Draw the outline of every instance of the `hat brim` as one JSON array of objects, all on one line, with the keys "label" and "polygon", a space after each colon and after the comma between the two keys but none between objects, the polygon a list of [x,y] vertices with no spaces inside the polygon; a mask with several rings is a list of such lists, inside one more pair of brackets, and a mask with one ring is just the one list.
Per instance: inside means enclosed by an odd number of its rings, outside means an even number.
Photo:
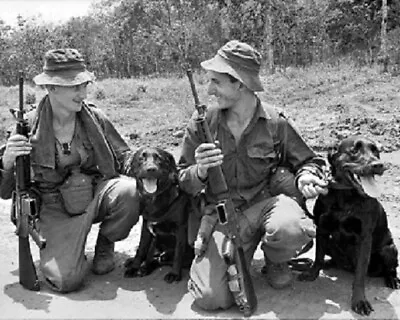
[{"label": "hat brim", "polygon": [[247,71],[236,68],[230,65],[228,61],[218,54],[212,58],[208,60],[201,62],[201,66],[206,70],[208,70],[220,73],[226,73],[232,76],[237,79],[241,82],[247,87],[251,90],[255,92],[264,91],[261,81],[257,73]]},{"label": "hat brim", "polygon": [[94,82],[95,78],[94,74],[86,70],[85,71],[77,70],[67,70],[63,71],[46,71],[34,77],[33,80],[36,85],[50,85],[69,86],[73,86],[81,84],[87,82]]}]

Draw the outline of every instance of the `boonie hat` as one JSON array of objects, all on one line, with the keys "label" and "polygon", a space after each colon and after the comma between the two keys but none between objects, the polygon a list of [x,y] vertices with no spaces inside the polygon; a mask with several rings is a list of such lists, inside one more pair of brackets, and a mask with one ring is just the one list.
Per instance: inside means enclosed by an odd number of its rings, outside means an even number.
[{"label": "boonie hat", "polygon": [[218,50],[217,54],[212,58],[201,63],[201,65],[204,69],[214,71],[220,73],[227,73],[240,81],[249,89],[255,92],[260,91],[264,91],[259,75],[261,64],[261,54],[251,46],[246,43],[241,42],[237,40],[231,40]]},{"label": "boonie hat", "polygon": [[91,82],[95,80],[95,75],[87,70],[82,56],[76,49],[70,48],[66,48],[64,49],[59,49],[49,50],[44,57],[45,61],[42,73],[34,77],[33,80],[36,85],[48,85],[71,86],[78,85],[87,82]]}]

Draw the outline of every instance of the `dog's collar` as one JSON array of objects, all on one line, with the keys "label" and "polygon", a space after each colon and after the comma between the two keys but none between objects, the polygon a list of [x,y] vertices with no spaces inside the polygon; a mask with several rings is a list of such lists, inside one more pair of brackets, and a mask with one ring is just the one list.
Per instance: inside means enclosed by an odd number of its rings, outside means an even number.
[{"label": "dog's collar", "polygon": [[328,184],[328,188],[339,190],[347,190],[354,189],[354,187],[337,181],[338,180],[333,179],[329,179]]}]

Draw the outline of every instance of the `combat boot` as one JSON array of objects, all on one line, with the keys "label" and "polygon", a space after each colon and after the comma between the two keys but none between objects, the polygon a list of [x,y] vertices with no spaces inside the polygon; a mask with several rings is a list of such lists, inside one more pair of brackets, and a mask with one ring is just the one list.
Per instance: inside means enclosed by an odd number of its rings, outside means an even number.
[{"label": "combat boot", "polygon": [[95,248],[95,254],[93,259],[93,263],[92,270],[94,274],[101,275],[106,274],[110,272],[114,269],[115,265],[114,258],[114,242],[109,241],[107,238],[100,234],[99,233],[97,240]]},{"label": "combat boot", "polygon": [[267,280],[271,287],[277,289],[281,289],[287,287],[291,285],[294,279],[293,274],[289,266],[288,262],[274,263],[271,261],[264,255],[265,261],[265,265],[262,270],[262,273],[266,275]]}]

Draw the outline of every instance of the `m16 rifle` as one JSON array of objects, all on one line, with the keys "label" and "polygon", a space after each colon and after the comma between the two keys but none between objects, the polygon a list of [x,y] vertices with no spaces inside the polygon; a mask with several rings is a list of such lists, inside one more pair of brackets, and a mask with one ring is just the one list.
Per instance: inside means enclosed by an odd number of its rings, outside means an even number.
[{"label": "m16 rifle", "polygon": [[[37,229],[36,225],[39,215],[37,201],[30,193],[31,182],[30,165],[30,155],[23,155],[16,158],[16,188],[12,195],[11,220],[16,226],[16,231],[19,241],[19,281],[22,286],[29,290],[36,291],[40,290],[40,287],[30,248],[29,234],[40,249],[45,248],[46,241],[42,238]],[[17,121],[16,129],[16,133],[23,135],[29,139],[29,126],[27,120],[24,119],[24,112],[23,103],[24,99],[23,92],[24,77],[22,72],[19,73],[19,110],[10,110]]]},{"label": "m16 rifle", "polygon": [[[228,281],[230,290],[233,294],[237,305],[246,317],[251,316],[257,307],[257,299],[250,274],[247,265],[242,244],[237,216],[238,212],[235,210],[221,166],[209,168],[209,175],[214,180],[209,185],[210,190],[217,198],[216,210],[220,224],[227,226],[227,238],[224,244],[223,255],[224,259],[228,266]],[[193,78],[192,71],[188,68],[187,73],[195,103],[195,107],[198,114],[196,121],[197,129],[202,143],[214,143],[206,118],[206,106],[201,104],[196,90]]]}]

